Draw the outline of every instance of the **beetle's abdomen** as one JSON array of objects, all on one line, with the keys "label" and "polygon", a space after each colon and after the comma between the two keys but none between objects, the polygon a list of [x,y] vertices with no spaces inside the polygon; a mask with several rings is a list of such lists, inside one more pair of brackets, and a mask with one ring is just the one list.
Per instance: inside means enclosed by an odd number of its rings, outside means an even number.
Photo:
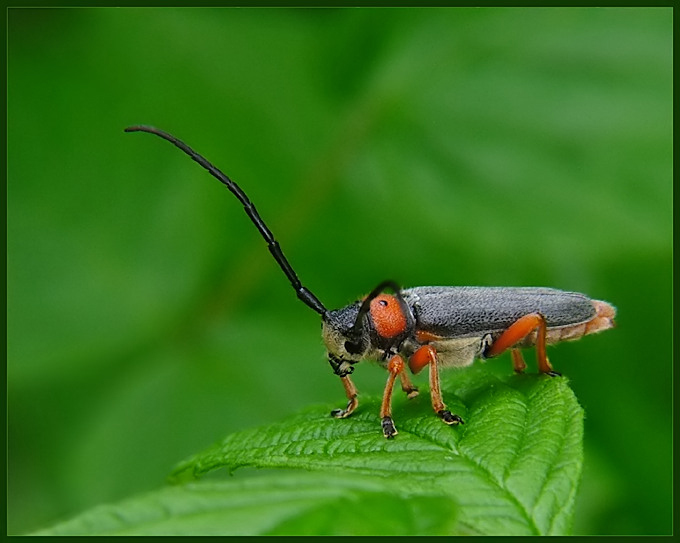
[{"label": "beetle's abdomen", "polygon": [[418,287],[403,291],[404,298],[413,311],[418,330],[427,331],[442,337],[461,337],[498,332],[506,329],[521,317],[531,313],[539,313],[545,318],[548,328],[563,327],[588,322],[596,316],[596,310],[591,299],[582,294],[546,288],[476,287]]}]

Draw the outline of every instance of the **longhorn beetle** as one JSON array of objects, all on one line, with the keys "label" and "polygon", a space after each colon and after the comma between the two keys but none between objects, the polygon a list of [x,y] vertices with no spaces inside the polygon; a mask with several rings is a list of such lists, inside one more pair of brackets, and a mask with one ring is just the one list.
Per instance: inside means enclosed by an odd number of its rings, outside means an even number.
[{"label": "longhorn beetle", "polygon": [[[419,287],[402,290],[394,281],[383,281],[363,299],[337,310],[328,310],[310,290],[303,286],[268,227],[242,189],[211,163],[175,137],[155,127],[139,125],[126,128],[126,132],[146,132],[157,135],[178,147],[229,189],[244,207],[246,213],[267,243],[270,252],[290,282],[300,300],[321,316],[323,339],[328,351],[328,359],[333,372],[341,379],[348,401],[346,408],[333,410],[330,415],[339,419],[349,417],[358,406],[357,389],[350,378],[355,364],[364,359],[375,360],[389,372],[380,410],[382,432],[387,439],[398,433],[391,416],[391,400],[395,379],[399,379],[403,391],[412,399],[419,393],[406,372],[407,366],[414,375],[428,366],[431,399],[434,410],[444,423],[451,425],[463,424],[461,417],[449,411],[443,401],[440,387],[439,367],[467,367],[477,358],[484,359],[494,357],[510,349],[515,372],[521,372],[527,368],[519,348],[535,345],[539,371],[550,376],[560,376],[553,369],[546,354],[546,345],[580,337],[614,327],[615,308],[606,302],[591,299],[583,294],[548,288],[473,287]],[[392,295],[383,292],[392,289]]]}]

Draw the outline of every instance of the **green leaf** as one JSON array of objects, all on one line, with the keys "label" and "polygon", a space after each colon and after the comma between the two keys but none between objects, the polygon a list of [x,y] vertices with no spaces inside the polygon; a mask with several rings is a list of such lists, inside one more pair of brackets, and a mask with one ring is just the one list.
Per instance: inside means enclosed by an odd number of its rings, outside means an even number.
[{"label": "green leaf", "polygon": [[380,431],[377,400],[365,401],[352,418],[345,420],[335,420],[328,416],[328,407],[316,407],[272,426],[232,434],[216,445],[182,463],[173,471],[172,479],[178,482],[201,476],[218,468],[225,468],[231,472],[240,467],[277,468],[299,468],[347,474],[379,475],[398,479],[402,491],[417,494],[438,494],[454,500],[460,508],[458,532],[507,535],[568,533],[571,525],[576,493],[582,466],[583,412],[565,379],[520,375],[501,380],[478,366],[460,373],[446,383],[444,397],[450,409],[463,417],[467,424],[456,428],[446,426],[432,413],[426,393],[409,402],[397,400],[393,414],[400,434],[393,440],[384,440]]},{"label": "green leaf", "polygon": [[303,473],[298,473],[251,478],[240,481],[204,481],[166,488],[113,505],[100,506],[73,519],[34,535],[354,535],[451,534],[455,521],[455,509],[451,499],[439,496],[425,496],[411,497],[398,489],[398,481],[387,482],[379,477]]},{"label": "green leaf", "polygon": [[[413,400],[397,399],[393,415],[400,431],[396,439],[386,441],[380,431],[377,399],[368,399],[349,420],[336,420],[328,416],[329,407],[315,407],[274,425],[233,434],[211,448],[178,465],[171,478],[181,483],[113,505],[100,506],[38,535],[116,534],[121,535],[224,535],[263,534],[296,535],[408,535],[477,534],[500,535],[561,534],[569,532],[582,462],[583,413],[565,379],[523,374],[500,379],[479,365],[462,372],[445,382],[444,395],[450,409],[463,416],[467,424],[454,428],[443,425],[432,411],[426,393]],[[245,467],[272,468],[263,472],[247,472],[240,479],[199,481],[192,480],[220,467],[232,471]]]}]

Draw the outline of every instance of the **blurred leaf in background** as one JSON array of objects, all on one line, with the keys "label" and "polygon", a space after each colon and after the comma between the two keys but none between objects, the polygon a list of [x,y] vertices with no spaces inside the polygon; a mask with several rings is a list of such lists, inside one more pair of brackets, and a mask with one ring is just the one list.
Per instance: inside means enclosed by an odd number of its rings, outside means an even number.
[{"label": "blurred leaf in background", "polygon": [[[580,291],[618,306],[617,330],[551,350],[553,364],[566,374],[586,413],[584,474],[576,510],[575,533],[614,534],[668,534],[671,530],[672,9],[23,9],[8,9],[8,534],[32,532],[94,506],[158,488],[174,463],[233,431],[273,422],[309,404],[343,399],[343,391],[324,359],[317,317],[298,301],[232,195],[168,143],[121,131],[130,124],[154,124],[184,139],[241,184],[281,243],[301,279],[331,308],[345,305],[387,277],[406,285],[542,285]],[[356,371],[359,390],[375,394],[385,381],[381,370],[367,364]],[[509,370],[508,359],[489,363]]]}]

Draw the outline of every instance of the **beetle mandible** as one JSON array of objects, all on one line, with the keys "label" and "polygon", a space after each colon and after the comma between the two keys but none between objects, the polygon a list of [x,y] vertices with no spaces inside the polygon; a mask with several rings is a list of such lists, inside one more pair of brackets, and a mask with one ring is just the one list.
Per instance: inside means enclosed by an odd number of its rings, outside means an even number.
[{"label": "beetle mandible", "polygon": [[614,327],[615,308],[607,302],[591,299],[583,294],[547,288],[475,287],[419,287],[402,290],[394,281],[384,281],[361,300],[337,310],[328,310],[310,290],[303,286],[274,237],[247,196],[238,185],[203,157],[177,138],[155,127],[140,125],[126,128],[126,132],[145,132],[157,135],[178,147],[229,189],[243,205],[246,213],[267,243],[270,252],[290,282],[300,300],[321,316],[323,338],[332,370],[341,379],[348,401],[345,408],[332,410],[331,415],[336,418],[347,418],[358,406],[358,391],[351,379],[355,364],[364,359],[376,361],[389,371],[380,411],[383,436],[390,439],[398,433],[391,415],[391,399],[396,379],[410,399],[419,393],[409,378],[407,369],[416,374],[428,366],[432,407],[443,422],[449,425],[463,424],[461,417],[450,412],[443,401],[439,377],[439,368],[468,366],[476,359],[492,358],[510,349],[515,372],[522,372],[526,367],[520,348],[535,346],[539,372],[552,376],[560,376],[553,369],[546,354],[546,345],[578,338]]}]

